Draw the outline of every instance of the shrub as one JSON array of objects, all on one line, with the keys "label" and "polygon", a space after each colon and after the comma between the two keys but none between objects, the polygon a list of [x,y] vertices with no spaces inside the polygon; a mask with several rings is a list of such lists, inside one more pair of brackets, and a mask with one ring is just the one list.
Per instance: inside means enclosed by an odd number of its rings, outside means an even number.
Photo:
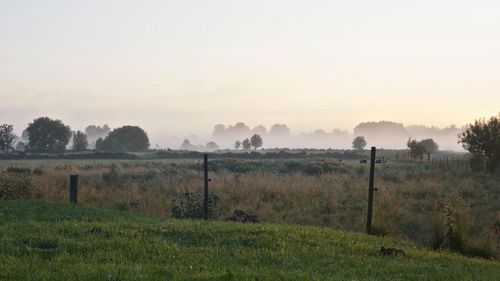
[{"label": "shrub", "polygon": [[[172,216],[176,218],[194,218],[199,219],[204,218],[204,193],[197,191],[191,191],[185,190],[178,194],[173,198],[172,203]],[[210,191],[208,198],[208,212],[209,218],[214,219],[220,217],[221,213],[220,200],[216,193]]]},{"label": "shrub", "polygon": [[475,241],[477,242],[470,243],[465,247],[464,252],[463,254],[467,256],[474,257],[478,257],[488,259],[494,259],[498,256],[494,248],[489,242],[490,241]]},{"label": "shrub", "polygon": [[102,174],[102,178],[104,182],[111,185],[118,186],[122,184],[124,179],[123,174],[121,170],[117,165],[113,163],[111,166],[109,171],[105,172]]},{"label": "shrub", "polygon": [[0,175],[0,200],[24,199],[29,197],[32,184],[29,178],[23,175],[13,174],[9,174],[5,173]]},{"label": "shrub", "polygon": [[440,212],[440,219],[434,226],[432,243],[433,249],[448,249],[452,251],[461,253],[463,254],[466,248],[467,241],[466,237],[467,225],[467,221],[465,209],[463,202],[452,197],[445,202],[439,204]]},{"label": "shrub", "polygon": [[27,175],[31,174],[31,169],[26,167],[20,167],[10,166],[12,167],[8,167],[6,171],[9,173],[11,173],[21,175]]},{"label": "shrub", "polygon": [[381,177],[382,179],[387,182],[400,183],[401,181],[400,177],[396,174],[395,173],[391,173],[385,174],[385,173],[381,175]]},{"label": "shrub", "polygon": [[473,172],[483,172],[487,170],[487,162],[486,158],[479,155],[471,155],[469,158],[469,163],[470,167]]},{"label": "shrub", "polygon": [[39,168],[35,168],[32,173],[37,176],[40,176],[44,174],[45,173],[43,169]]}]

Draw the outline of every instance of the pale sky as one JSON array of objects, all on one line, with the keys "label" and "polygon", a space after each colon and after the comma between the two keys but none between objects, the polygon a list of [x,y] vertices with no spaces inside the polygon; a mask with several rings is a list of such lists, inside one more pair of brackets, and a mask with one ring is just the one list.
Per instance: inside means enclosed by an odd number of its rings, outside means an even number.
[{"label": "pale sky", "polygon": [[217,123],[230,124],[241,121],[251,125],[285,123],[295,132],[339,128],[351,131],[358,122],[386,120],[445,127],[451,124],[464,125],[478,118],[496,115],[500,112],[500,1],[421,0],[417,1],[388,0],[376,1],[300,1],[294,0],[256,1],[124,1],[8,1],[0,0],[0,123],[12,123],[19,134],[34,117],[45,116],[61,119],[77,131],[91,124],[108,124],[112,127],[128,124],[143,126],[156,144],[166,136],[192,133],[208,135]]}]

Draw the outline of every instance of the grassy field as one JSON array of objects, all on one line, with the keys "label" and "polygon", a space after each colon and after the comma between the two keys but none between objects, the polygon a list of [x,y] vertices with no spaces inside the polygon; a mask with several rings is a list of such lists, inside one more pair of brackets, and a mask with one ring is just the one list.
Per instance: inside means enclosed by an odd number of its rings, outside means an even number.
[{"label": "grassy field", "polygon": [[[276,224],[244,224],[218,221],[214,222],[170,219],[121,211],[69,205],[65,203],[45,203],[38,201],[2,201],[0,205],[0,280],[174,280],[497,280],[500,275],[500,266],[498,262],[466,257],[445,252],[434,252],[408,242],[317,227]],[[383,257],[379,251],[381,246],[401,248],[406,252],[407,257]]]},{"label": "grassy field", "polygon": [[[389,161],[386,165],[377,165],[375,183],[378,190],[375,195],[374,227],[378,234],[414,241],[432,248],[448,247],[451,242],[455,244],[455,250],[467,254],[487,257],[498,256],[500,244],[500,182],[496,179],[482,175],[475,175],[463,167],[433,166]],[[368,165],[353,161],[341,161],[319,155],[297,159],[209,159],[210,190],[215,192],[220,200],[221,218],[226,217],[237,208],[258,215],[263,222],[321,226],[350,231],[365,231]],[[9,160],[0,162],[0,183],[20,189],[26,187],[25,193],[17,194],[17,198],[36,199],[52,202],[68,202],[69,174],[79,174],[79,204],[168,217],[172,216],[172,202],[185,190],[200,191],[204,183],[201,160],[187,159],[170,160]],[[452,226],[457,241],[444,242],[445,236]]]},{"label": "grassy field", "polygon": [[[351,231],[363,231],[366,217],[368,170],[368,165],[353,161],[341,161],[320,155],[296,159],[209,159],[210,190],[215,192],[220,199],[221,216],[225,217],[237,209],[257,214],[261,220],[267,222],[322,226]],[[380,234],[407,239],[432,247],[436,239],[436,230],[442,232],[446,213],[442,204],[447,204],[455,220],[460,222],[461,236],[473,241],[475,248],[492,248],[487,252],[498,251],[500,246],[500,180],[481,175],[475,175],[463,167],[433,166],[390,161],[384,165],[377,165],[375,181],[376,186],[374,220],[375,226]],[[194,191],[203,189],[202,161],[191,159],[169,160],[14,160],[0,161],[0,182],[25,180],[29,181],[25,198],[59,202],[68,200],[69,174],[79,174],[79,203],[90,206],[103,207],[171,217],[173,200],[185,190]]]}]

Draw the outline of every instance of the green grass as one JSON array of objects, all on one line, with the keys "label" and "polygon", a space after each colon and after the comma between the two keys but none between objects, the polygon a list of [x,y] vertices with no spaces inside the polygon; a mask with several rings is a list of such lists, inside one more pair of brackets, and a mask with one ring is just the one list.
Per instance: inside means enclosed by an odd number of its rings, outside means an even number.
[{"label": "green grass", "polygon": [[[500,280],[500,262],[463,257],[456,254],[432,252],[408,242],[333,230],[325,228],[269,224],[246,224],[167,219],[112,210],[83,207],[59,203],[46,203],[35,201],[0,201],[0,280],[211,280]],[[409,257],[382,257],[378,251],[381,246],[403,248]]]}]

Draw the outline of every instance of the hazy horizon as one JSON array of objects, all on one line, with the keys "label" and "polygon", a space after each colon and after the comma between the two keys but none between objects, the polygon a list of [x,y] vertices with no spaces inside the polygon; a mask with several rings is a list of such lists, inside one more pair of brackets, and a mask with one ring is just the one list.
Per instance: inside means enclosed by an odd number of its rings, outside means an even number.
[{"label": "hazy horizon", "polygon": [[233,124],[240,121],[253,125],[287,124],[295,134],[334,129],[350,130],[360,122],[388,120],[410,125],[446,127],[454,124],[459,127],[479,119],[497,115],[500,110],[500,28],[500,1],[486,1],[367,1],[151,1],[126,1],[7,1],[1,3],[0,16],[0,123],[13,124],[17,135],[36,117],[45,116],[61,120],[76,130],[83,130],[88,125],[108,125],[113,128],[128,124],[141,126],[149,133],[152,145],[167,146],[162,143],[171,136],[185,137],[190,135],[209,136],[216,124]]}]

